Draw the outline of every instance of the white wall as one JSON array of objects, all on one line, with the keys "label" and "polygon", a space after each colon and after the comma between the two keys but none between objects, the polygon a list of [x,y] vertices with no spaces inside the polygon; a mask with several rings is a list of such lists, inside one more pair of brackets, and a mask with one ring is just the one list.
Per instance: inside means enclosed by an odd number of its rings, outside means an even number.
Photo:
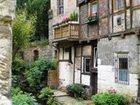
[{"label": "white wall", "polygon": [[59,62],[59,86],[62,87],[66,87],[68,85],[73,84],[73,66],[68,62]]},{"label": "white wall", "polygon": [[82,73],[82,84],[85,85],[90,86],[90,76],[88,75],[83,75]]},{"label": "white wall", "polygon": [[119,92],[126,94],[130,96],[137,96],[138,86],[138,75],[136,74],[129,74],[129,85],[119,84],[120,83],[115,83],[115,72],[114,68],[110,65],[99,65],[98,68],[98,91],[105,91],[111,88],[115,89]]}]

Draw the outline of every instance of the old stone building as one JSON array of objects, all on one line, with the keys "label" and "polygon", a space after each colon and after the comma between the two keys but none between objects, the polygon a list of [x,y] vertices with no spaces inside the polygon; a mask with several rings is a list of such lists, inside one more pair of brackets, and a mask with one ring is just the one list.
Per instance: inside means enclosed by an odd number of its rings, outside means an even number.
[{"label": "old stone building", "polygon": [[0,0],[0,43],[1,41],[0,48],[0,105],[11,105],[10,96],[11,77],[11,69],[12,53],[12,31],[10,26],[11,24],[11,22],[15,15],[15,9],[16,1],[14,0]]},{"label": "old stone building", "polygon": [[[58,65],[60,86],[66,86],[73,83],[79,83],[83,84],[88,87],[90,91],[94,94],[98,92],[107,90],[113,88],[120,92],[128,95],[134,97],[140,97],[140,85],[139,72],[140,66],[139,68],[140,58],[140,17],[139,19],[140,13],[140,0],[76,0],[78,1],[72,0],[71,1],[65,0],[51,0],[50,21],[49,20],[50,30],[50,43],[57,48],[59,64]],[[77,11],[79,16],[77,21],[71,21],[71,19],[67,18],[73,11]]]}]

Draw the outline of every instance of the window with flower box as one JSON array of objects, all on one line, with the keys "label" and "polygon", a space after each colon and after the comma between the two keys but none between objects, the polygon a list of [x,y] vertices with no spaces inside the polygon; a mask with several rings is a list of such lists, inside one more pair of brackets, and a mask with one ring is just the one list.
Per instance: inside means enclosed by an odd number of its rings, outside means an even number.
[{"label": "window with flower box", "polygon": [[96,23],[98,21],[97,14],[97,2],[95,1],[91,3],[90,2],[89,7],[87,19],[87,23],[89,24]]}]

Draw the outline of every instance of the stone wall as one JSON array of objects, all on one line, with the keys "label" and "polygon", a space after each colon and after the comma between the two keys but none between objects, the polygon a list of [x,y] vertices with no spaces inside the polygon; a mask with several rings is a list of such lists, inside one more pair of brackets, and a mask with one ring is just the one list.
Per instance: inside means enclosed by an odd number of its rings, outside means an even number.
[{"label": "stone wall", "polygon": [[10,94],[11,78],[11,69],[12,53],[12,36],[11,25],[10,27],[11,22],[14,17],[15,13],[15,9],[16,1],[14,0],[0,0],[0,43],[1,41],[0,48],[0,105],[11,105],[10,98]]},{"label": "stone wall", "polygon": [[24,60],[28,62],[33,62],[34,60],[34,51],[37,50],[39,54],[39,58],[46,57],[50,58],[54,55],[53,52],[54,54],[53,49],[51,46],[48,45],[44,46],[38,45],[36,46],[31,46],[24,51],[24,55],[22,56],[24,56]]},{"label": "stone wall", "polygon": [[[138,87],[138,70],[139,72],[138,65],[138,53],[137,46],[139,43],[139,39],[137,35],[129,35],[131,36],[126,36],[125,39],[123,39],[120,37],[114,37],[110,40],[108,40],[108,38],[101,39],[98,43],[98,87],[99,91],[103,91],[108,89],[112,87],[116,89],[118,91],[122,93],[128,94],[128,95],[137,97]],[[122,53],[127,53],[129,59],[128,63],[129,67],[128,66],[129,74],[129,83],[127,84],[123,84],[115,82],[115,62],[116,62],[115,58],[117,53],[124,54]]]}]

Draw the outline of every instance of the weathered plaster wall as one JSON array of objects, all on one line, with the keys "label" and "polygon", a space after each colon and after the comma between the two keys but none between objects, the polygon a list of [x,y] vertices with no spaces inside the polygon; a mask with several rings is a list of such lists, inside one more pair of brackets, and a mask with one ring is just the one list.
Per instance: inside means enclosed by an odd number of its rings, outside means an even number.
[{"label": "weathered plaster wall", "polygon": [[69,62],[68,57],[69,59],[69,53],[64,51],[64,52],[63,54],[63,50],[64,49],[60,48],[59,55],[59,61],[60,59],[59,64],[59,86],[62,87],[66,87],[68,85],[73,84],[74,80],[74,47],[71,48],[72,56],[72,62],[73,63]]},{"label": "weathered plaster wall", "polygon": [[[139,42],[138,37],[136,35],[132,35],[130,36],[126,36],[125,39],[123,39],[120,37],[114,37],[110,40],[106,39],[108,38],[101,39],[98,43],[98,87],[99,91],[101,91],[109,89],[111,87],[115,88],[117,90],[126,94],[128,94],[132,96],[137,96],[138,86],[138,74],[137,76],[138,71],[137,66],[138,68],[137,46],[137,45]],[[114,58],[114,54],[120,52],[118,53],[128,52],[129,62],[129,83],[128,85],[118,84],[120,83],[115,83],[115,75]]]},{"label": "weathered plaster wall", "polygon": [[12,36],[11,25],[10,27],[11,22],[14,17],[15,13],[15,9],[16,1],[14,0],[0,0],[0,43],[1,41],[0,48],[0,105],[11,105],[10,98],[10,94],[11,78],[11,69],[12,53]]}]

